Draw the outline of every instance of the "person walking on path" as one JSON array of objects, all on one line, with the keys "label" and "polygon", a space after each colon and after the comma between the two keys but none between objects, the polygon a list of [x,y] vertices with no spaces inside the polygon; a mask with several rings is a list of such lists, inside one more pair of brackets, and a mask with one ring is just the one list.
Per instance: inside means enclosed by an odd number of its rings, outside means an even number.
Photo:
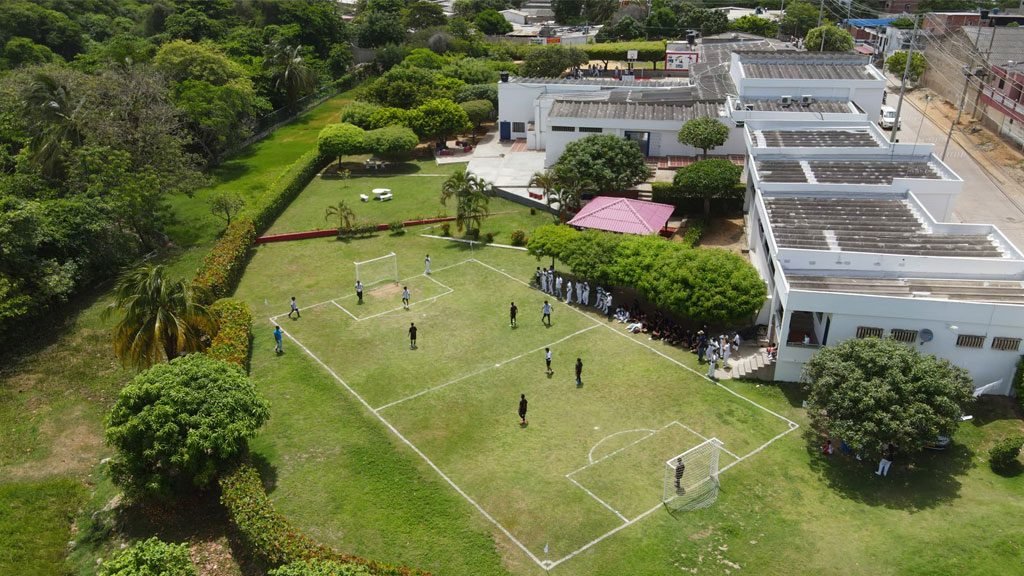
[{"label": "person walking on path", "polygon": [[292,296],[290,303],[290,310],[288,316],[291,320],[293,312],[296,316],[296,319],[300,318],[301,316],[298,305],[297,304],[296,297]]},{"label": "person walking on path", "polygon": [[895,447],[892,443],[889,443],[883,452],[883,455],[879,463],[879,466],[875,473],[876,475],[884,477],[888,474],[889,470],[894,459]]},{"label": "person walking on path", "polygon": [[275,325],[274,335],[276,346],[274,351],[278,354],[283,354],[283,332],[279,325]]},{"label": "person walking on path", "polygon": [[675,488],[679,493],[683,490],[680,483],[685,471],[685,465],[683,461],[682,457],[677,458],[674,473],[674,482]]},{"label": "person walking on path", "polygon": [[545,352],[546,372],[548,376],[552,375],[553,371],[551,367],[552,358],[552,354],[550,348],[546,347]]},{"label": "person walking on path", "polygon": [[408,311],[410,304],[410,298],[411,294],[407,286],[403,287],[402,298],[402,303],[404,308]]},{"label": "person walking on path", "polygon": [[417,349],[416,339],[417,341],[417,332],[418,330],[414,323],[411,322],[408,332],[410,340],[410,349]]},{"label": "person walking on path", "polygon": [[583,365],[581,358],[578,357],[575,366],[576,385],[579,387],[583,385],[582,381],[582,377]]},{"label": "person walking on path", "polygon": [[509,311],[510,317],[510,327],[516,327],[517,317],[517,313],[518,309],[514,302],[511,302]]},{"label": "person walking on path", "polygon": [[363,286],[358,279],[355,285],[356,294],[358,299],[358,304],[363,304]]},{"label": "person walking on path", "polygon": [[542,309],[542,323],[546,325],[547,327],[551,327],[551,306],[547,300],[545,300]]},{"label": "person walking on path", "polygon": [[425,258],[424,265],[425,263],[425,270],[424,274],[426,275],[430,275],[431,273],[431,260],[429,254],[427,254]]}]

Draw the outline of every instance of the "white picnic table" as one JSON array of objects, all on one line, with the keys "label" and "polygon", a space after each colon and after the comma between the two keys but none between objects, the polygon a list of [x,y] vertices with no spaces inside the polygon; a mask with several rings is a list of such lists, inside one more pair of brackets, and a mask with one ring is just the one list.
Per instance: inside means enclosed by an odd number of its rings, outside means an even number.
[{"label": "white picnic table", "polygon": [[386,201],[392,199],[393,195],[391,189],[385,188],[377,188],[372,190],[372,192],[375,198],[380,201]]}]

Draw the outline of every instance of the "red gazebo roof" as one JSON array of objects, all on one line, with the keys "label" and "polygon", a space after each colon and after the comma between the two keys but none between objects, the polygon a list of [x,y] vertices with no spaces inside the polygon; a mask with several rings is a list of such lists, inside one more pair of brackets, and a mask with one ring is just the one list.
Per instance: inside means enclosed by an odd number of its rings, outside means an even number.
[{"label": "red gazebo roof", "polygon": [[672,205],[625,198],[607,197],[596,197],[571,219],[568,224],[576,227],[596,229],[614,232],[644,235],[656,234],[663,229],[674,210]]}]

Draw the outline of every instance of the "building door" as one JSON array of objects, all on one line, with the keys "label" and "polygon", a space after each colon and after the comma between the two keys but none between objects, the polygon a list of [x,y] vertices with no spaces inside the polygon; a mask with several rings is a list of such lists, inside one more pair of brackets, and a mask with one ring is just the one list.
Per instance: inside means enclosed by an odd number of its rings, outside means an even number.
[{"label": "building door", "polygon": [[650,132],[643,132],[625,131],[625,139],[636,142],[639,146],[645,157],[649,156],[650,136]]},{"label": "building door", "polygon": [[502,121],[499,126],[500,140],[504,141],[511,140],[511,122],[507,121]]}]

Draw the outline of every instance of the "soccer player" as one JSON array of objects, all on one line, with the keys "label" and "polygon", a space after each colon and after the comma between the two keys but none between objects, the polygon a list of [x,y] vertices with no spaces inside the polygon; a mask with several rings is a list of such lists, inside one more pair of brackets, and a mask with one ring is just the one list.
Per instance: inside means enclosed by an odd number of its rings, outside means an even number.
[{"label": "soccer player", "polygon": [[547,300],[545,300],[542,309],[542,323],[549,327],[551,326],[551,306]]},{"label": "soccer player", "polygon": [[545,347],[545,352],[546,372],[549,376],[554,373],[551,367],[552,358],[552,354],[549,347]]},{"label": "soccer player", "polygon": [[521,398],[519,404],[518,410],[518,414],[521,419],[521,425],[527,425],[526,417],[528,404],[525,394],[521,394]]},{"label": "soccer player", "polygon": [[680,483],[685,471],[685,465],[683,462],[682,457],[678,457],[676,461],[674,476],[675,476],[675,487],[677,491],[683,491]]},{"label": "soccer player", "polygon": [[279,325],[275,325],[274,336],[276,344],[275,351],[278,355],[279,354],[283,353],[283,332]]},{"label": "soccer player", "polygon": [[430,275],[431,273],[431,260],[429,254],[427,254],[424,261],[425,265],[425,270],[424,274],[426,275]]},{"label": "soccer player", "polygon": [[416,349],[417,347],[416,343],[417,335],[418,330],[414,323],[411,322],[408,332],[410,339],[410,349]]},{"label": "soccer player", "polygon": [[409,303],[411,294],[407,286],[403,287],[402,298],[402,303],[404,308],[408,310],[410,305]]},{"label": "soccer player", "polygon": [[510,327],[516,327],[516,320],[518,308],[512,301],[509,309],[510,319]]},{"label": "soccer player", "polygon": [[290,304],[290,311],[287,316],[291,319],[293,313],[296,314],[296,318],[302,317],[299,311],[299,307],[297,306],[296,297],[292,296]]},{"label": "soccer player", "polygon": [[363,304],[363,286],[358,279],[355,285],[355,289],[358,300],[358,304]]},{"label": "soccer player", "polygon": [[576,384],[578,387],[582,386],[582,378],[583,364],[581,358],[578,357],[575,366]]}]

